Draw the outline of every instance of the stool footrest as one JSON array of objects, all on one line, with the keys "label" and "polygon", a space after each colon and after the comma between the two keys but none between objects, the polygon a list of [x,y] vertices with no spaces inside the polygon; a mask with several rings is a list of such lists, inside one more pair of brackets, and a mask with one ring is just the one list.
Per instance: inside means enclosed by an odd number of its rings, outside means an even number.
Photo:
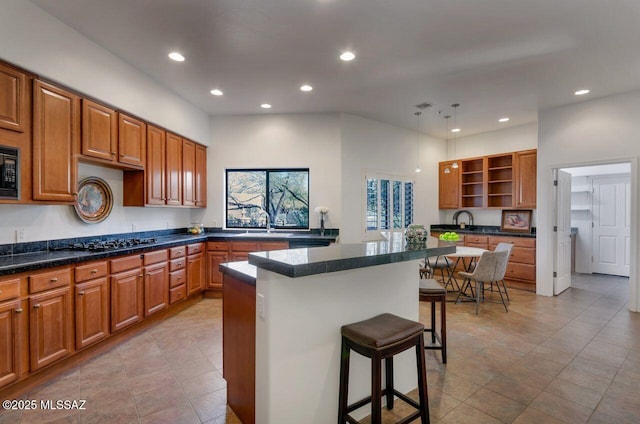
[{"label": "stool footrest", "polygon": [[[394,389],[392,389],[393,394],[406,403],[417,410],[417,411],[402,420],[395,424],[408,423],[414,420],[420,416],[420,404],[413,399],[398,391]],[[362,399],[353,403],[353,404],[347,406],[345,419],[351,423],[359,423],[347,414],[350,413],[372,402],[372,396],[367,397]],[[381,397],[385,396],[388,392],[387,387],[380,392]]]}]

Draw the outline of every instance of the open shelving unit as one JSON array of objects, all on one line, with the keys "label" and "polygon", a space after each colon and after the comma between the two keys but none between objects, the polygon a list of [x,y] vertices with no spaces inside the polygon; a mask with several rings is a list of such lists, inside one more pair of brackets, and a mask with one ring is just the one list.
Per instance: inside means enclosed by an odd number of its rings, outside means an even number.
[{"label": "open shelving unit", "polygon": [[484,206],[485,166],[483,157],[461,161],[461,207],[466,208],[480,208]]},{"label": "open shelving unit", "polygon": [[513,154],[490,156],[487,159],[487,200],[489,208],[504,208],[513,206],[514,184]]}]

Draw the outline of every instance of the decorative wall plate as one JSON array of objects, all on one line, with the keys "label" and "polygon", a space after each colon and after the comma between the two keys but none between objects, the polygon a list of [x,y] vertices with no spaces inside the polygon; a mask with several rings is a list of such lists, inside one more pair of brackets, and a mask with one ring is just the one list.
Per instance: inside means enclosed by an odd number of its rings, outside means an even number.
[{"label": "decorative wall plate", "polygon": [[89,177],[82,180],[79,184],[77,199],[74,207],[79,218],[86,223],[92,224],[101,222],[107,218],[112,210],[113,202],[113,194],[107,182],[100,178],[96,177]]}]

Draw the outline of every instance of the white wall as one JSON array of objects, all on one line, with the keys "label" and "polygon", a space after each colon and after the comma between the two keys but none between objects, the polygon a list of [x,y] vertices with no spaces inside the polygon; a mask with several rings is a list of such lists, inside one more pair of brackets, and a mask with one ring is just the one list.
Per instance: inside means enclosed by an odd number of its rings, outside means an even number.
[{"label": "white wall", "polygon": [[417,152],[416,143],[416,132],[389,125],[352,115],[342,114],[342,224],[340,233],[342,242],[360,242],[362,238],[363,194],[363,175],[365,170],[374,170],[396,175],[415,177],[414,214],[414,222],[429,225],[439,223],[438,202],[438,162],[445,159],[446,150],[444,141],[420,134],[420,173],[415,173]]},{"label": "white wall", "polygon": [[552,169],[557,168],[611,162],[630,162],[632,187],[631,200],[631,259],[630,290],[629,308],[637,312],[639,306],[637,265],[638,261],[638,212],[637,203],[639,186],[638,181],[637,159],[640,154],[640,122],[637,118],[640,114],[640,90],[629,93],[581,102],[577,104],[543,111],[539,114],[538,179],[537,215],[538,221],[537,246],[537,293],[551,296],[553,289],[553,280],[552,276],[554,255],[553,236],[553,206]]},{"label": "white wall", "polygon": [[[160,125],[204,144],[209,143],[209,118],[207,114],[160,85],[147,76],[27,1],[17,0],[3,0],[0,15],[0,58],[51,80],[55,81]],[[190,222],[190,211],[185,209],[122,208],[122,171],[80,165],[80,178],[88,176],[98,176],[107,180],[116,194],[115,203],[111,216],[102,224],[88,225],[78,220],[71,206],[58,206],[0,205],[0,244],[15,242],[15,228],[25,228],[25,241],[31,241],[131,231],[134,224],[138,230],[162,229],[182,227]]]},{"label": "white wall", "polygon": [[[532,123],[465,137],[458,137],[456,141],[449,139],[447,160],[468,158],[538,148],[538,132],[537,123]],[[500,225],[501,215],[501,210],[475,209],[470,211],[474,217],[474,225]],[[441,211],[441,224],[451,224],[455,210]],[[532,225],[536,227],[536,215],[535,210],[532,219]]]}]

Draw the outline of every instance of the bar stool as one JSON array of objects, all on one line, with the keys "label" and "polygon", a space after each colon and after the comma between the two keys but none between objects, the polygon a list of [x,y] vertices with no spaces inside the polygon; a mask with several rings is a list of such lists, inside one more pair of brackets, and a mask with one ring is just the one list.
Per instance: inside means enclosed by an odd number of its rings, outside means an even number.
[{"label": "bar stool", "polygon": [[[435,345],[425,346],[425,349],[432,350],[441,350],[443,364],[447,364],[446,347],[446,300],[447,290],[443,287],[434,279],[421,279],[419,282],[419,301],[430,302],[431,312],[431,317],[430,328],[424,328],[425,333],[431,333],[431,343],[434,344],[437,340],[440,345]],[[441,327],[439,335],[436,329],[436,312],[435,303],[440,302]]]},{"label": "bar stool", "polygon": [[[391,314],[386,313],[367,320],[343,326],[341,330],[342,338],[339,397],[338,424],[359,422],[348,414],[371,402],[371,424],[380,424],[382,416],[382,396],[386,396],[386,406],[389,411],[394,408],[394,395],[418,410],[400,422],[407,423],[420,417],[422,424],[429,424],[429,414],[423,332],[425,327],[420,323],[402,318]],[[416,347],[416,353],[418,380],[419,403],[394,389],[393,378],[393,356],[412,347]],[[370,396],[348,406],[349,362],[351,349],[371,359],[372,380]],[[385,362],[385,370],[386,388],[382,390],[381,375],[383,358]]]}]

